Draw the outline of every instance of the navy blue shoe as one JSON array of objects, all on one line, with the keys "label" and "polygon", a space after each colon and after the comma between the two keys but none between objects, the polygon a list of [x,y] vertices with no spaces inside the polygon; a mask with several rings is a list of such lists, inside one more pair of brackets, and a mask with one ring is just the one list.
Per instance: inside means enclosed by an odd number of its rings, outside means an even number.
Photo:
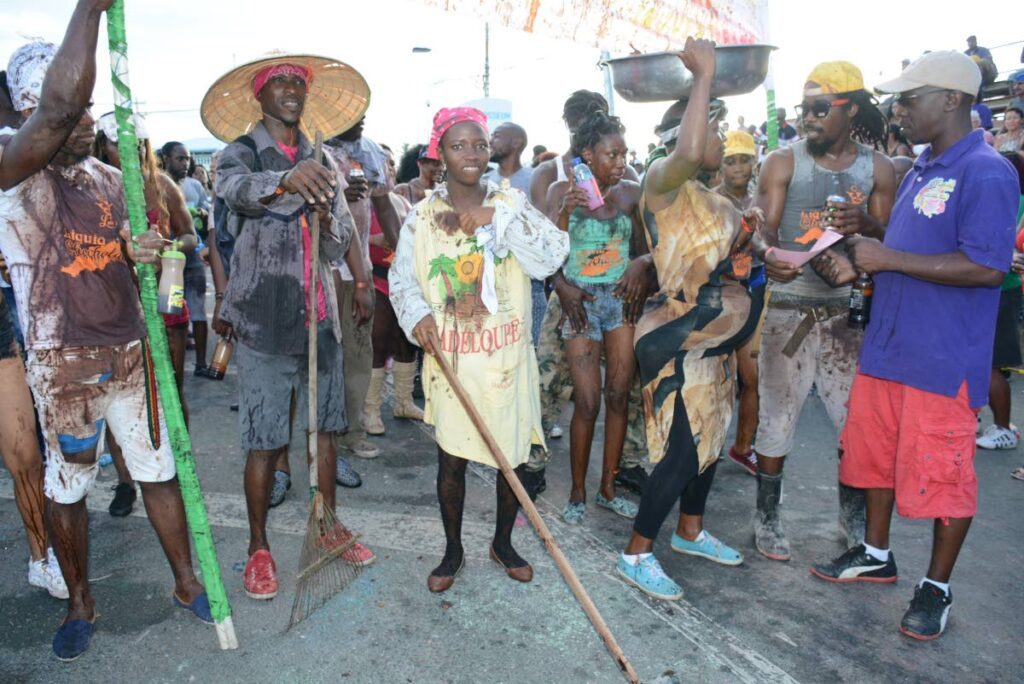
[{"label": "navy blue shoe", "polygon": [[212,616],[207,593],[204,591],[193,600],[190,604],[186,604],[175,595],[173,595],[173,601],[175,606],[189,610],[201,621],[206,624],[211,625],[215,624]]},{"label": "navy blue shoe", "polygon": [[55,634],[52,645],[54,653],[59,660],[66,662],[73,661],[83,654],[89,647],[94,627],[93,623],[86,620],[76,619],[62,624]]}]

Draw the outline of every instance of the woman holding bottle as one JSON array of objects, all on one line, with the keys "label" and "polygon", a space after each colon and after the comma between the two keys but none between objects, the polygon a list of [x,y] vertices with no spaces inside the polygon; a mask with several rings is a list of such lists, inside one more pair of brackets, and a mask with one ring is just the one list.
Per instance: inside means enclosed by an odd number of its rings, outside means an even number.
[{"label": "woman holding bottle", "polygon": [[634,237],[641,235],[636,210],[640,197],[640,184],[624,179],[628,151],[619,119],[600,110],[590,113],[571,138],[575,158],[572,178],[555,183],[549,190],[547,206],[556,208],[551,220],[570,237],[570,252],[562,273],[570,283],[588,292],[593,298],[585,303],[586,325],[580,332],[567,320],[562,332],[574,388],[574,411],[570,429],[570,450],[572,486],[562,519],[571,524],[583,524],[586,510],[586,478],[594,432],[602,398],[601,355],[607,359],[603,392],[606,411],[602,477],[595,503],[625,518],[635,518],[638,506],[616,493],[614,483],[625,436],[628,400],[636,363],[633,348],[634,329],[624,317],[624,306],[632,303],[616,296],[617,285],[629,266]]}]

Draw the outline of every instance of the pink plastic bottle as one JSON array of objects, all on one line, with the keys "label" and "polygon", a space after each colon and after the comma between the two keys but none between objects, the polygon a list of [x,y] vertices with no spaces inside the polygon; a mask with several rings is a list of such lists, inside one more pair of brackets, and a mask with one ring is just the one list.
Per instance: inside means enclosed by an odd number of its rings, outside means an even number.
[{"label": "pink plastic bottle", "polygon": [[603,206],[604,202],[597,182],[592,172],[579,156],[572,160],[573,165],[572,170],[575,185],[585,191],[588,197],[588,208],[592,211]]}]

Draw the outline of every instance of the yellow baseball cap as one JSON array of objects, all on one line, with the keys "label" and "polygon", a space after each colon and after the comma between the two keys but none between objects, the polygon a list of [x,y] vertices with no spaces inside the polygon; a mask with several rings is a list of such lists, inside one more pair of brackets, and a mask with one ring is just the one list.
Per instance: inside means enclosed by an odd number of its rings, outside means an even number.
[{"label": "yellow baseball cap", "polygon": [[735,130],[737,131],[729,131],[726,136],[723,156],[728,157],[734,155],[748,155],[756,158],[756,151],[755,142],[753,138],[750,134],[743,131]]},{"label": "yellow baseball cap", "polygon": [[817,95],[821,94],[832,95],[843,93],[848,93],[864,89],[864,83],[861,70],[852,63],[844,61],[823,62],[814,68],[807,78],[806,82],[816,84],[817,88],[806,88],[805,92],[810,95]]}]

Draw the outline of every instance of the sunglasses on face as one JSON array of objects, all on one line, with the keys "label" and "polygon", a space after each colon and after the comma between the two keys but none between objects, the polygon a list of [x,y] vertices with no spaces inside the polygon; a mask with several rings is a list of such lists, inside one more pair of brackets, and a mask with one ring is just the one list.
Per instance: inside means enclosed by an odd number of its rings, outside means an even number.
[{"label": "sunglasses on face", "polygon": [[940,92],[946,92],[948,89],[936,88],[932,88],[910,94],[900,93],[894,102],[901,107],[906,108],[912,106],[915,100],[923,96]]},{"label": "sunglasses on face", "polygon": [[802,103],[796,106],[795,110],[799,119],[805,118],[808,114],[812,114],[816,118],[823,118],[827,117],[833,107],[846,105],[850,102],[849,98],[842,98],[831,101],[825,100],[818,100],[812,103]]}]

